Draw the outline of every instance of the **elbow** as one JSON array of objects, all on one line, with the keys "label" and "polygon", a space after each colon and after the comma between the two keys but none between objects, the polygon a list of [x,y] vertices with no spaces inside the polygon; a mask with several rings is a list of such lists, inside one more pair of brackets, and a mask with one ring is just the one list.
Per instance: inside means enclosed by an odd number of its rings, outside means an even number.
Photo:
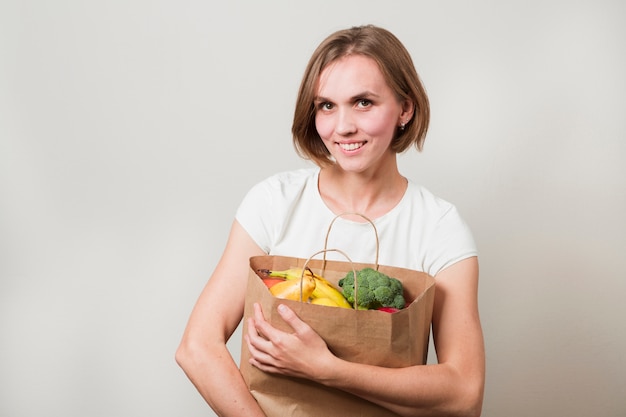
[{"label": "elbow", "polygon": [[466,408],[466,412],[464,414],[465,417],[480,417],[482,412],[482,399],[480,399],[472,404]]},{"label": "elbow", "polygon": [[[212,358],[221,357],[225,354],[219,350],[219,344],[212,344],[197,338],[187,336],[183,338],[175,352],[175,361],[183,370],[188,376],[195,373],[199,369],[204,367],[211,362]],[[226,349],[224,343],[222,346],[225,351]]]},{"label": "elbow", "polygon": [[470,417],[480,417],[482,412],[484,389],[483,379],[472,380],[471,378],[464,378],[463,381],[457,380],[445,390],[445,394],[438,398],[436,402],[428,405],[423,404],[401,410],[397,413],[404,416],[422,416],[426,415],[431,416]]},{"label": "elbow", "polygon": [[482,412],[482,408],[484,393],[484,383],[479,381],[465,384],[461,390],[459,395],[455,413],[452,413],[459,417],[480,417]]},{"label": "elbow", "polygon": [[459,415],[461,417],[480,417],[482,412],[482,400],[480,400],[467,405]]},{"label": "elbow", "polygon": [[181,342],[181,343],[176,350],[175,355],[175,361],[178,365],[179,366],[184,369],[185,366],[184,366],[188,358],[187,347],[184,342]]},{"label": "elbow", "polygon": [[195,356],[194,349],[191,343],[185,339],[182,340],[175,353],[175,361],[185,372],[194,365],[192,365]]},{"label": "elbow", "polygon": [[481,417],[484,393],[484,374],[479,374],[473,375],[458,373],[450,383],[446,391],[446,395],[440,397],[436,405],[431,410],[434,415],[443,415],[455,417]]}]

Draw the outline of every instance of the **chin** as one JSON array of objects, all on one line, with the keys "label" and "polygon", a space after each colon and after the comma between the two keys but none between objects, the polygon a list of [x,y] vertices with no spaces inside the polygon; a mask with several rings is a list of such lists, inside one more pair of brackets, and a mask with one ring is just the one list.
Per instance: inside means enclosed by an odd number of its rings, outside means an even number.
[{"label": "chin", "polygon": [[358,165],[347,163],[342,164],[340,163],[335,162],[335,166],[342,171],[348,173],[354,173],[356,174],[361,173],[365,171],[367,167],[361,166],[363,165]]}]

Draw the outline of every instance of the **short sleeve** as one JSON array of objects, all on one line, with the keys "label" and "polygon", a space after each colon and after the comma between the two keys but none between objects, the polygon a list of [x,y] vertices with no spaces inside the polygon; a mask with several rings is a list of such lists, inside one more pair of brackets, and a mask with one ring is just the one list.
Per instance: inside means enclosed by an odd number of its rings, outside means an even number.
[{"label": "short sleeve", "polygon": [[[252,187],[242,200],[236,212],[236,219],[260,248],[267,253],[271,253],[284,235],[291,222],[298,219],[296,213],[299,207],[310,207],[310,201],[311,195],[316,188],[317,169],[300,169],[291,171],[280,172],[269,177]],[[304,190],[309,190],[308,194]]]},{"label": "short sleeve", "polygon": [[442,213],[434,229],[428,246],[429,248],[425,263],[428,265],[428,273],[433,276],[453,264],[470,257],[477,256],[478,253],[475,241],[468,225],[463,219],[454,205],[450,205],[446,211]]},{"label": "short sleeve", "polygon": [[236,212],[236,220],[244,229],[261,249],[267,253],[270,249],[272,240],[272,223],[271,219],[273,218],[271,185],[270,181],[266,180],[255,185],[249,190],[242,200]]}]

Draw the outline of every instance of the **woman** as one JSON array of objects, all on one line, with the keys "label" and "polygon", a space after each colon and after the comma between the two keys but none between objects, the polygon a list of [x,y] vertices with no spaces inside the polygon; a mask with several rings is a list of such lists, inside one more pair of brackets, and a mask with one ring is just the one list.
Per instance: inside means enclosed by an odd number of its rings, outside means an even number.
[{"label": "woman", "polygon": [[[433,319],[433,337],[439,363],[392,369],[347,362],[334,356],[315,332],[288,308],[279,309],[283,318],[294,330],[286,334],[268,325],[257,305],[245,338],[251,353],[251,363],[263,371],[305,378],[352,393],[402,415],[481,415],[484,381],[484,348],[477,303],[478,263],[471,233],[453,206],[400,175],[396,156],[413,145],[421,149],[429,122],[428,100],[408,52],[392,33],[372,25],[338,31],[322,42],[310,60],[300,88],[292,131],[297,151],[319,167],[277,174],[252,188],[239,208],[223,255],[194,308],[175,358],[210,406],[222,416],[262,416],[225,344],[242,319],[250,256],[270,254],[306,258],[321,249],[327,227],[338,213],[359,213],[374,221],[380,240],[379,264],[426,271],[435,277],[436,285]],[[352,261],[372,263],[376,244],[370,224],[357,215],[340,218],[332,228],[333,245],[350,254]]]}]

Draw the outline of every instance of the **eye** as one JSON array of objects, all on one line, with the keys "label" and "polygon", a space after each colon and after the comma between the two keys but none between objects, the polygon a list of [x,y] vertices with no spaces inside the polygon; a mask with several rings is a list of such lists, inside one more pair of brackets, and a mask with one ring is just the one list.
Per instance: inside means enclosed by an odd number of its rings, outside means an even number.
[{"label": "eye", "polygon": [[319,110],[326,111],[334,109],[332,108],[334,107],[332,103],[328,102],[320,102],[319,104],[318,102],[317,109]]},{"label": "eye", "polygon": [[357,102],[357,106],[361,108],[371,107],[372,103],[370,100],[366,99],[359,99]]}]

